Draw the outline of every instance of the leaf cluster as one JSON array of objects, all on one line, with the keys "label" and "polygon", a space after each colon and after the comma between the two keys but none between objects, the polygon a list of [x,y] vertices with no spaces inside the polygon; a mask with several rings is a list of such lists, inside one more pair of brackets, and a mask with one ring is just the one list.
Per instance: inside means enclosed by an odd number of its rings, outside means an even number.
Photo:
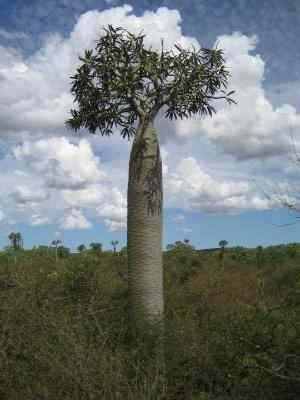
[{"label": "leaf cluster", "polygon": [[[74,102],[78,102],[79,110],[71,109],[72,117],[65,122],[66,126],[76,131],[81,127],[85,127],[93,134],[98,127],[102,135],[110,135],[114,125],[123,127],[121,134],[123,138],[135,135],[136,131],[133,125],[138,118],[140,122],[148,120],[153,120],[162,106],[168,105],[165,116],[169,118],[186,117],[196,113],[212,115],[217,110],[210,104],[211,100],[224,99],[229,103],[236,103],[229,97],[234,91],[226,94],[222,87],[226,88],[229,73],[224,67],[223,50],[201,48],[200,50],[191,52],[175,45],[180,54],[163,50],[163,39],[161,53],[143,48],[143,40],[145,35],[134,35],[120,27],[114,28],[109,24],[108,29],[104,28],[106,34],[97,41],[95,56],[92,50],[85,50],[85,57],[78,57],[83,63],[77,70],[76,74],[71,77],[73,83],[71,91],[75,96]],[[218,90],[225,95],[218,97],[214,96]],[[127,38],[123,36],[127,32]]]}]

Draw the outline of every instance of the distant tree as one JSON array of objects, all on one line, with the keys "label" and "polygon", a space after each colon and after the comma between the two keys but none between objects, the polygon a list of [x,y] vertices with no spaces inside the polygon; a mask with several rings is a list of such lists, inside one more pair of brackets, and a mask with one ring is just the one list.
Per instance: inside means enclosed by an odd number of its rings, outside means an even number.
[{"label": "distant tree", "polygon": [[22,236],[20,232],[18,232],[16,233],[17,247],[19,249],[23,249],[23,240]]},{"label": "distant tree", "polygon": [[15,250],[17,250],[23,248],[23,240],[22,236],[20,232],[11,232],[8,236],[8,237],[10,241],[11,247]]},{"label": "distant tree", "polygon": [[10,239],[10,244],[12,248],[16,249],[17,245],[16,233],[12,232],[8,235],[9,241]]},{"label": "distant tree", "polygon": [[58,257],[63,258],[68,257],[70,254],[70,249],[64,246],[58,246],[57,251],[57,253]]},{"label": "distant tree", "polygon": [[82,244],[78,246],[77,249],[80,253],[81,253],[86,250],[86,246],[83,244]]},{"label": "distant tree", "polygon": [[91,244],[89,245],[92,250],[94,251],[101,252],[102,250],[102,244],[97,242],[95,243],[96,242],[91,242],[93,243],[89,243]]},{"label": "distant tree", "polygon": [[224,266],[224,261],[225,251],[225,247],[226,247],[228,243],[226,240],[222,240],[220,241],[219,242],[219,246],[221,247],[220,256],[220,262],[222,266],[223,268]]},{"label": "distant tree", "polygon": [[221,240],[220,242],[219,240],[219,245],[221,248],[225,248],[227,246],[228,242],[225,240]]},{"label": "distant tree", "polygon": [[260,268],[262,266],[263,258],[263,247],[261,246],[257,246],[256,250],[256,254],[257,266]]},{"label": "distant tree", "polygon": [[114,254],[116,254],[116,247],[119,242],[117,240],[115,241],[111,241],[112,247],[113,245]]},{"label": "distant tree", "polygon": [[16,251],[23,248],[23,241],[22,236],[20,232],[11,232],[8,236],[8,237],[10,241],[10,250],[11,248],[14,252],[14,259],[16,265],[17,260],[17,256]]}]

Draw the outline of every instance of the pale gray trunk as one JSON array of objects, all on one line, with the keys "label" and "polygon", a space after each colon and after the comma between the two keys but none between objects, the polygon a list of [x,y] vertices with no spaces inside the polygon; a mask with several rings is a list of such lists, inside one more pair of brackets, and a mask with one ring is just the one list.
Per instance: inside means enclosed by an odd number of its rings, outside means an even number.
[{"label": "pale gray trunk", "polygon": [[162,233],[163,201],[162,172],[162,164],[157,134],[153,126],[153,121],[139,124],[132,147],[130,156],[127,201],[128,210],[127,225],[128,267],[129,301],[129,314],[131,326],[138,329],[145,322],[153,326],[158,322],[158,327],[163,331],[164,300],[163,287]]}]

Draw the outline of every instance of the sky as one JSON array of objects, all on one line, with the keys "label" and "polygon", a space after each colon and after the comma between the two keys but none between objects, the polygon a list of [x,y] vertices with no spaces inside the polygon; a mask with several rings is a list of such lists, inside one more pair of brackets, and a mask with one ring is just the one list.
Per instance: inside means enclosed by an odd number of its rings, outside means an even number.
[{"label": "sky", "polygon": [[218,112],[211,117],[195,115],[187,119],[168,120],[161,108],[154,124],[159,136],[163,166],[164,204],[163,221],[163,247],[178,240],[188,239],[198,249],[218,246],[219,240],[227,240],[230,246],[265,246],[299,241],[300,233],[297,214],[283,206],[283,200],[299,206],[299,190],[300,165],[296,158],[300,151],[300,70],[299,66],[300,4],[297,0],[273,0],[271,8],[269,0],[185,0],[151,1],[141,0],[126,2],[115,0],[2,0],[0,16],[0,248],[7,246],[9,232],[21,232],[25,248],[50,244],[51,240],[59,239],[74,251],[80,243],[101,242],[104,249],[112,249],[111,240],[119,240],[118,248],[126,246],[127,190],[129,156],[132,142],[122,138],[119,127],[114,128],[112,136],[91,135],[85,128],[77,132],[67,130],[64,123],[70,116],[70,109],[74,107],[70,76],[74,74],[86,49],[93,49],[107,25],[120,26],[137,35],[143,30],[145,47],[160,52],[163,37],[165,50],[175,50],[174,44],[179,44],[186,49],[214,48],[216,44],[223,49],[226,66],[230,72],[227,90],[235,90],[233,97],[237,104],[230,105],[221,100],[214,104]]}]

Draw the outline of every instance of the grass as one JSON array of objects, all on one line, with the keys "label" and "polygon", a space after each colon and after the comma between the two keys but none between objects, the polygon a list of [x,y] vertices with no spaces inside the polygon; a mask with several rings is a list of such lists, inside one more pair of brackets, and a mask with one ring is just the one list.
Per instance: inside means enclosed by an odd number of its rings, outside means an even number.
[{"label": "grass", "polygon": [[64,258],[55,263],[53,256],[39,255],[26,250],[19,256],[16,265],[3,255],[0,260],[0,398],[4,400],[57,399],[71,400],[98,399],[184,399],[199,400],[234,399],[295,400],[300,392],[299,368],[300,364],[300,272],[298,255],[291,257],[286,253],[277,258],[266,251],[263,263],[258,266],[254,253],[250,251],[242,257],[234,257],[234,250],[225,254],[224,268],[220,268],[218,254],[197,254],[188,248],[179,251],[174,250],[164,253],[165,313],[166,332],[165,349],[167,372],[163,377],[158,348],[149,336],[132,347],[127,322],[128,298],[126,275],[127,257],[104,252],[98,255],[87,252],[83,255]]}]

